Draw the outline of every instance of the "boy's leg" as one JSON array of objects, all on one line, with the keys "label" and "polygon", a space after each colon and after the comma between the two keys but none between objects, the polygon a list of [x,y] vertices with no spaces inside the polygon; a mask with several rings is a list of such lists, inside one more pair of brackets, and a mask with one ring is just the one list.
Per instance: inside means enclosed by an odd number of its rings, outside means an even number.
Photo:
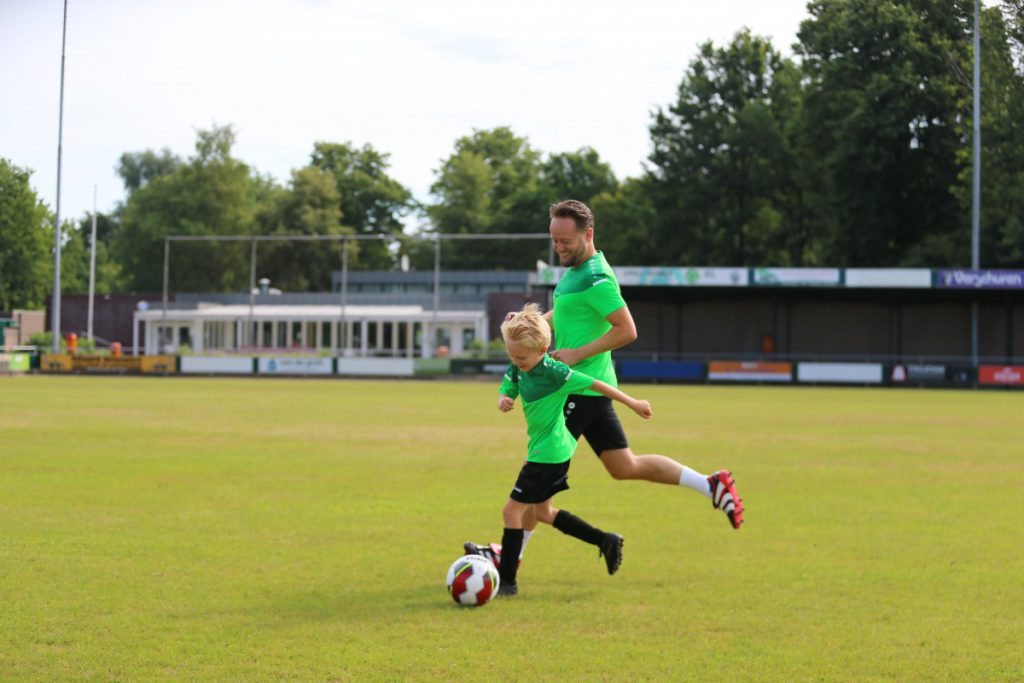
[{"label": "boy's leg", "polygon": [[537,515],[540,521],[549,522],[557,529],[568,535],[598,547],[600,556],[604,556],[608,573],[613,574],[621,567],[623,539],[620,535],[603,531],[589,524],[580,518],[565,510],[556,510],[550,507],[550,501],[547,501],[548,511],[538,510]]},{"label": "boy's leg", "polygon": [[[518,557],[523,543],[523,529],[522,524],[523,514],[528,505],[514,500],[510,498],[503,509],[504,530],[502,536],[502,545],[507,557]],[[499,594],[506,595],[514,595],[517,591],[516,577],[517,579],[518,561],[501,562],[498,568],[500,579]]]}]

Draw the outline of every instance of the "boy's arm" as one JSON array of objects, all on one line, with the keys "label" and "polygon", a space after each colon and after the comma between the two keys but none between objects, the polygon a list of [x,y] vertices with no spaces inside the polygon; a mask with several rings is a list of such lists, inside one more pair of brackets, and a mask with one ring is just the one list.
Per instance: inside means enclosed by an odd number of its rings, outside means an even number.
[{"label": "boy's arm", "polygon": [[653,414],[649,401],[636,399],[608,384],[598,380],[595,380],[589,388],[607,397],[622,403],[631,409],[636,413],[645,419],[649,419]]}]

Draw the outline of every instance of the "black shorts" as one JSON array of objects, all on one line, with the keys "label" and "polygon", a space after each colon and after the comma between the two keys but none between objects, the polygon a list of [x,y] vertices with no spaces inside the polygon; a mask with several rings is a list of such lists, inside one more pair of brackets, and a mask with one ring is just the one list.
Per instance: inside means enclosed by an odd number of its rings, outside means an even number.
[{"label": "black shorts", "polygon": [[548,463],[526,462],[520,472],[515,485],[510,495],[512,499],[522,503],[530,504],[544,502],[556,494],[569,488],[567,481],[569,468],[571,460],[560,463]]},{"label": "black shorts", "polygon": [[567,427],[574,438],[578,440],[583,435],[597,456],[607,450],[628,448],[627,438],[612,405],[612,399],[602,396],[589,396],[572,394],[567,397],[564,407]]}]

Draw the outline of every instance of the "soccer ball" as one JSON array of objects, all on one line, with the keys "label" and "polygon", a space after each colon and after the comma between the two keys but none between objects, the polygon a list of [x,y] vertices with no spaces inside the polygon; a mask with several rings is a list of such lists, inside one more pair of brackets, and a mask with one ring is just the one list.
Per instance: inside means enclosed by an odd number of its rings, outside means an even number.
[{"label": "soccer ball", "polygon": [[497,593],[500,581],[498,573],[494,565],[481,555],[466,555],[456,560],[448,569],[446,582],[448,591],[455,602],[461,606],[475,607],[484,605]]}]

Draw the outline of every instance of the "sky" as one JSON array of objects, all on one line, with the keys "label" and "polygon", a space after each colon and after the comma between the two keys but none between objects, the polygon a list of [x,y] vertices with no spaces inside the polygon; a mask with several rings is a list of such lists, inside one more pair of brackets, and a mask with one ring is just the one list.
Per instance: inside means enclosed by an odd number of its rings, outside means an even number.
[{"label": "sky", "polygon": [[[233,154],[259,172],[287,185],[292,171],[307,164],[316,141],[364,143],[390,155],[390,174],[425,202],[440,163],[452,153],[456,139],[478,130],[507,126],[544,154],[593,147],[620,178],[639,175],[649,153],[651,112],[669,105],[700,44],[709,40],[721,46],[744,27],[769,38],[787,56],[806,12],[806,0],[729,0],[668,2],[664,0],[519,0],[515,2],[372,0],[68,0],[60,211],[62,220],[83,218],[92,209],[95,188],[97,210],[107,214],[126,198],[115,168],[122,153],[167,148],[184,159],[194,154],[195,130],[231,124],[238,134]],[[57,161],[63,0],[0,0],[0,157],[32,172],[31,183],[39,198],[54,210],[57,191]]]}]

